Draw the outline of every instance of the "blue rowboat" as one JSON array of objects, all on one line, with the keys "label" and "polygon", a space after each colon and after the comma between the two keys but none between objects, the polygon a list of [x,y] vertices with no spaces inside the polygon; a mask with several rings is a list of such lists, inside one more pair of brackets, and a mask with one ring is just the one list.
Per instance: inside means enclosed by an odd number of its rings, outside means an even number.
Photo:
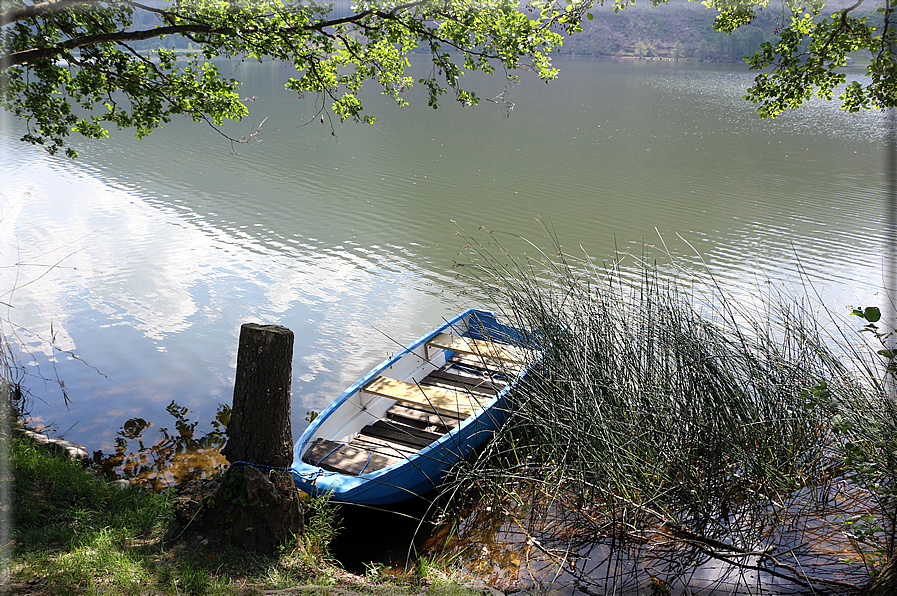
[{"label": "blue rowboat", "polygon": [[452,466],[481,446],[504,420],[509,404],[508,394],[524,379],[537,353],[527,332],[498,322],[493,312],[469,308],[407,346],[394,356],[380,364],[347,389],[313,420],[295,445],[292,472],[298,488],[313,495],[328,493],[334,501],[364,504],[388,504],[419,496],[437,485]]}]

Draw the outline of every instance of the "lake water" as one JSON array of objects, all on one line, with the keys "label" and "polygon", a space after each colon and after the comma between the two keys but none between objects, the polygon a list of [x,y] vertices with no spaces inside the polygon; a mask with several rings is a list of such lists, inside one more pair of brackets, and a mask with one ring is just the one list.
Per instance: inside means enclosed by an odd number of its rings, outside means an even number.
[{"label": "lake water", "polygon": [[[519,234],[547,247],[540,220],[550,227],[567,250],[610,261],[617,251],[660,258],[663,244],[684,264],[705,262],[734,293],[751,294],[759,280],[799,288],[801,267],[829,307],[880,304],[885,190],[885,118],[881,113],[847,114],[819,101],[773,121],[762,121],[742,97],[751,77],[743,67],[560,57],[561,79],[547,86],[530,77],[511,90],[511,113],[492,103],[466,109],[446,99],[441,110],[428,109],[422,91],[411,90],[412,106],[400,109],[370,90],[365,97],[377,120],[372,126],[319,122],[313,97],[301,100],[281,88],[289,70],[276,63],[224,64],[221,70],[243,78],[251,112],[245,122],[226,126],[229,135],[248,135],[264,120],[259,142],[239,146],[235,156],[228,142],[205,125],[179,119],[140,142],[124,131],[103,142],[75,142],[82,156],[73,162],[16,141],[25,125],[4,115],[0,146],[0,291],[8,332],[29,372],[32,417],[93,450],[113,448],[125,422],[137,418],[152,424],[143,434],[148,444],[177,421],[165,409],[173,401],[185,407],[198,435],[208,431],[219,405],[230,403],[239,328],[243,322],[281,323],[296,333],[292,394],[294,437],[304,428],[306,411],[322,409],[342,388],[403,344],[470,302],[460,291],[452,268],[466,244],[457,226],[476,236],[479,226]],[[499,80],[479,75],[471,83],[481,97],[493,97],[503,89]],[[63,380],[70,403],[66,405],[58,385],[39,378]]]}]

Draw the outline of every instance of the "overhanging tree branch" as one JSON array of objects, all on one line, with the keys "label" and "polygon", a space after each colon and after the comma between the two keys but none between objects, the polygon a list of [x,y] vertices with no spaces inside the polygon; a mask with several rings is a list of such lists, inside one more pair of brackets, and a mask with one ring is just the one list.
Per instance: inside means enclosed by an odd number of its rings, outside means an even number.
[{"label": "overhanging tree branch", "polygon": [[35,4],[16,7],[0,13],[0,26],[2,26],[28,18],[44,16],[50,13],[60,11],[64,9],[79,5],[97,4],[96,0],[44,0],[46,1]]},{"label": "overhanging tree branch", "polygon": [[[558,73],[550,64],[550,51],[564,40],[559,32],[579,32],[591,0],[546,0],[535,7],[521,8],[517,0],[400,0],[396,3],[361,2],[352,15],[336,16],[316,0],[234,0],[223,4],[205,0],[181,0],[159,8],[142,3],[148,0],[46,0],[29,4],[16,0],[17,6],[0,12],[0,78],[5,86],[0,91],[0,105],[29,121],[38,132],[24,140],[58,147],[73,128],[88,137],[105,136],[101,121],[136,127],[140,136],[168,121],[169,114],[184,113],[188,105],[217,123],[226,118],[239,119],[246,111],[235,91],[238,82],[220,77],[206,59],[215,56],[267,57],[291,63],[303,75],[286,83],[295,92],[323,94],[339,117],[366,120],[357,92],[366,81],[378,81],[395,100],[410,84],[407,56],[416,46],[429,47],[434,73],[420,82],[427,88],[431,105],[450,88],[465,105],[479,102],[477,96],[459,87],[462,73],[473,70],[510,73],[525,64],[547,81]],[[881,36],[853,14],[867,0],[851,0],[852,5],[839,11],[835,21],[823,25],[800,18],[783,27],[782,42],[765,45],[752,61],[753,68],[775,67],[759,76],[748,97],[760,104],[761,115],[770,116],[804,101],[813,94],[828,96],[841,77],[824,56],[843,57],[849,50],[866,49],[873,55],[869,85],[852,87],[845,107],[852,110],[895,103],[893,88],[897,70],[888,65],[895,36],[887,31],[892,9],[888,0],[884,16],[886,26]],[[128,44],[170,35],[182,36],[198,47],[198,53],[186,57],[172,52],[159,52],[148,65],[145,46],[132,49]],[[727,23],[734,28],[749,23],[759,3],[755,0],[708,0],[704,3],[731,15]],[[123,93],[133,107],[131,113],[77,118],[68,106],[72,103],[102,111],[112,93]],[[126,81],[125,75],[154,79],[148,88]],[[160,27],[148,24],[158,18]]]},{"label": "overhanging tree branch", "polygon": [[[235,29],[210,25],[181,12],[154,8],[130,1],[125,1],[127,5],[158,14],[164,21],[189,20],[194,22],[190,24],[180,24],[135,31],[119,31],[71,38],[54,46],[35,48],[0,56],[0,71],[10,67],[26,64],[39,60],[54,57],[66,51],[98,44],[147,40],[168,35],[216,34],[234,35]],[[397,14],[428,4],[430,0],[419,0],[394,6],[389,12],[369,9],[337,19],[322,19],[304,26],[279,27],[279,35],[298,34],[314,31],[326,35],[325,29],[347,24],[361,24],[367,17],[376,16],[382,19],[400,21]],[[97,4],[96,0],[49,0],[43,3],[15,9],[0,14],[0,26],[81,5]]]},{"label": "overhanging tree branch", "polygon": [[83,47],[107,43],[111,43],[146,40],[167,35],[191,33],[232,34],[233,30],[205,25],[177,25],[173,26],[161,27],[147,30],[107,33],[80,37],[71,39],[51,47],[37,48],[0,56],[0,70],[15,66],[34,62],[38,60],[55,57],[64,52]]}]

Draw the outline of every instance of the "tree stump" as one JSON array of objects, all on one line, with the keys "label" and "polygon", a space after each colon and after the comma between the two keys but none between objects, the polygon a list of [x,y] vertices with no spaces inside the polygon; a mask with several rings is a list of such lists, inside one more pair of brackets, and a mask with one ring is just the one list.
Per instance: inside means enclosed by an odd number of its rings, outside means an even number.
[{"label": "tree stump", "polygon": [[280,325],[242,324],[239,341],[232,411],[227,430],[228,440],[222,452],[231,464],[242,462],[249,465],[233,466],[218,478],[190,483],[180,489],[175,505],[175,516],[185,527],[202,528],[203,533],[229,534],[234,543],[245,548],[269,551],[293,536],[301,534],[304,524],[303,504],[292,477],[282,471],[261,471],[255,467],[288,468],[292,462],[291,401],[291,375],[294,334]]},{"label": "tree stump", "polygon": [[190,528],[196,533],[213,540],[229,539],[233,545],[249,550],[273,552],[276,547],[302,534],[304,527],[304,506],[299,492],[290,476],[281,472],[264,473],[250,466],[229,468],[220,478],[208,480],[193,480],[180,488],[174,502],[175,518],[183,528]]},{"label": "tree stump", "polygon": [[228,440],[222,452],[230,463],[241,462],[276,467],[289,467],[292,461],[291,405],[290,400],[293,344],[294,338],[293,332],[283,326],[248,323],[242,325],[239,341],[233,403],[230,422],[227,427]]},{"label": "tree stump", "polygon": [[897,557],[891,557],[874,578],[857,592],[857,596],[891,596],[897,592]]},{"label": "tree stump", "polygon": [[254,468],[246,467],[243,471],[243,481],[240,486],[240,498],[247,504],[240,508],[240,513],[231,526],[232,538],[235,542],[245,548],[269,551],[293,536],[300,536],[304,529],[304,511],[299,491],[290,477],[273,479]]}]

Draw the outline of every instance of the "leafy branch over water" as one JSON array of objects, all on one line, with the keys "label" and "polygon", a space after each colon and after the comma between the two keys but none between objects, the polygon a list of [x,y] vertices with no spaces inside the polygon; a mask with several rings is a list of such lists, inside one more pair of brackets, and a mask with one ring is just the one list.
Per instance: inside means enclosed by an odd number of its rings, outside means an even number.
[{"label": "leafy branch over water", "polygon": [[688,586],[685,576],[710,560],[798,586],[835,591],[853,590],[893,554],[893,512],[895,413],[877,355],[841,322],[834,334],[819,323],[808,298],[796,300],[769,289],[746,300],[729,293],[710,275],[681,270],[666,275],[643,259],[630,269],[564,254],[556,240],[550,253],[528,242],[533,255],[514,256],[490,232],[487,245],[468,236],[471,261],[460,267],[463,279],[514,324],[534,330],[544,338],[544,353],[508,422],[477,460],[459,471],[446,492],[462,493],[475,488],[489,507],[518,522],[528,544],[553,551],[567,572],[599,589],[624,585],[633,569],[619,563],[605,575],[585,572],[575,552],[589,542],[630,553],[628,561],[645,561],[665,586]]}]

